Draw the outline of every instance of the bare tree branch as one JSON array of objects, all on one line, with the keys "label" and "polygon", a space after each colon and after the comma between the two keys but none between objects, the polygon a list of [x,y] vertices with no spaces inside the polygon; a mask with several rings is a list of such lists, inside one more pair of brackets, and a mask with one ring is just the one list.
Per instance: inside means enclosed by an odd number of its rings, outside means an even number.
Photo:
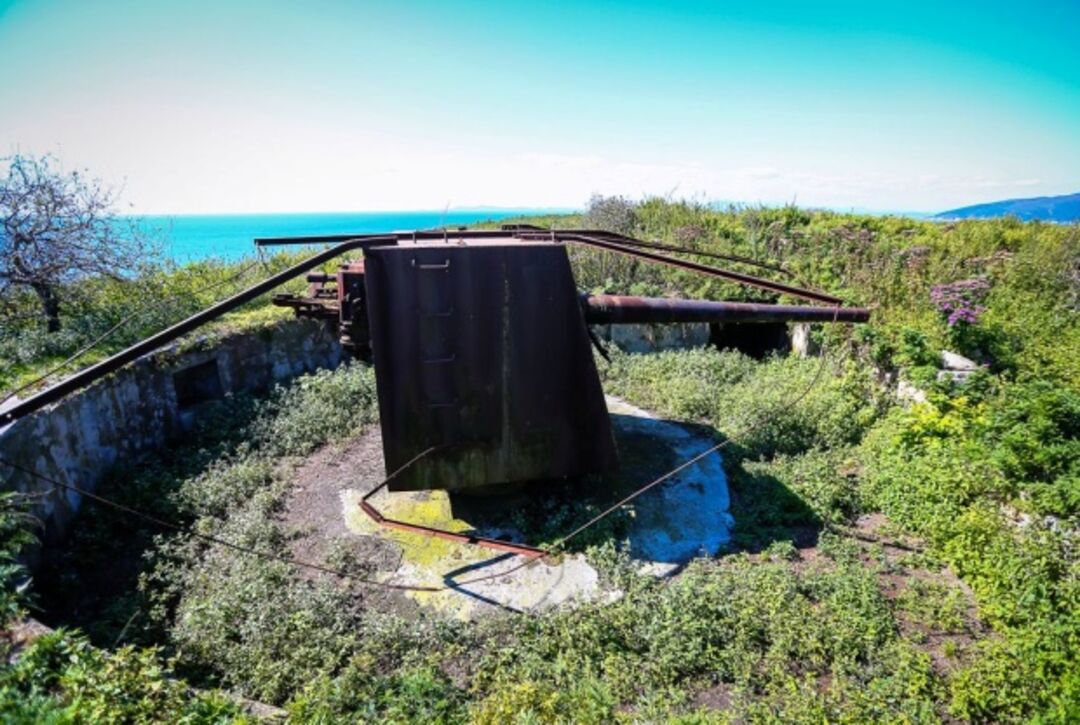
[{"label": "bare tree branch", "polygon": [[65,173],[55,168],[55,159],[49,156],[37,157],[16,155],[0,160],[7,165],[7,177],[0,181],[0,294],[8,294],[20,289],[31,291],[37,296],[47,331],[54,332],[61,328],[61,303],[68,285],[85,276],[101,276],[122,279],[134,272],[154,251],[150,242],[131,225],[124,229],[114,210],[115,194],[99,182],[76,172]]}]

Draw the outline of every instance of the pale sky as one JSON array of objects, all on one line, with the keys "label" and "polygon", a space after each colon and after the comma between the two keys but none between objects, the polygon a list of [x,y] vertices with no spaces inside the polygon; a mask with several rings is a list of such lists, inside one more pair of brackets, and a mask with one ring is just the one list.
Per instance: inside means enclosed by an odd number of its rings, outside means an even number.
[{"label": "pale sky", "polygon": [[886,210],[933,211],[1000,198],[1080,192],[1080,2],[883,3],[806,3],[642,2],[281,2],[0,1],[0,153],[54,153],[67,169],[84,168],[118,188],[134,213],[422,210],[450,206],[581,207],[593,192],[641,197],[652,193],[702,199]]}]

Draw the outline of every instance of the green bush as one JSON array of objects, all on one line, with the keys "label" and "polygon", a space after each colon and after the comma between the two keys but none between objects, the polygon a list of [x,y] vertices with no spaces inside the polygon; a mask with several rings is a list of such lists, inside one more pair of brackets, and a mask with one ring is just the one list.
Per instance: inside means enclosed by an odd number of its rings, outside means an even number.
[{"label": "green bush", "polygon": [[[859,564],[827,559],[801,570],[784,554],[776,560],[753,561],[744,556],[729,557],[724,563],[695,561],[682,576],[668,584],[641,583],[617,602],[518,623],[514,647],[488,652],[473,685],[478,698],[473,711],[476,718],[491,722],[517,711],[529,712],[534,721],[608,721],[620,701],[648,711],[659,697],[667,700],[667,717],[687,710],[686,690],[694,684],[719,685],[740,694],[730,715],[733,719],[759,712],[754,693],[775,693],[774,717],[789,721],[826,691],[835,696],[815,710],[831,720],[852,712],[845,696],[860,690],[864,713],[876,712],[880,718],[900,718],[904,713],[933,714],[933,697],[939,684],[926,659],[917,657],[899,641],[888,604],[877,588],[876,575]],[[809,682],[813,686],[792,694],[791,683]]]},{"label": "green bush", "polygon": [[[305,253],[283,252],[267,258],[263,264],[251,258],[233,262],[212,259],[180,265],[170,262],[146,266],[130,279],[94,278],[79,280],[65,290],[61,312],[63,327],[60,332],[48,334],[42,328],[36,312],[36,302],[31,296],[23,295],[4,300],[10,308],[0,321],[0,392],[29,381],[119,325],[116,330],[103,339],[69,368],[67,372],[92,364],[300,261]],[[230,313],[212,326],[211,330],[243,329],[271,324],[288,318],[291,314],[285,309],[272,307],[268,294]],[[303,287],[303,279],[287,284],[284,290],[301,291]]]},{"label": "green bush", "polygon": [[245,721],[237,706],[216,694],[193,694],[186,684],[173,677],[168,663],[162,663],[156,650],[125,647],[110,653],[94,648],[83,638],[61,630],[41,637],[20,654],[14,665],[0,669],[0,712],[5,722],[71,723],[78,722],[111,723],[217,723]]},{"label": "green bush", "polygon": [[34,521],[28,514],[29,507],[25,497],[20,493],[8,491],[0,491],[0,622],[9,622],[20,616],[26,603],[23,590],[26,571],[18,557],[23,549],[34,541],[30,528]]},{"label": "green bush", "polygon": [[[716,209],[700,204],[650,199],[609,205],[609,222],[636,235],[713,252],[751,257],[783,271],[733,263],[740,271],[797,280],[874,308],[870,324],[822,326],[825,361],[777,358],[757,361],[732,351],[696,350],[633,356],[613,349],[611,366],[600,364],[606,390],[668,417],[705,424],[733,442],[723,450],[736,522],[732,551],[713,561],[697,561],[668,581],[643,578],[617,545],[622,521],[614,518],[579,545],[622,596],[569,611],[454,626],[388,614],[376,595],[182,535],[135,541],[150,548],[139,595],[127,603],[143,615],[127,636],[164,645],[181,673],[198,684],[222,685],[287,706],[296,721],[488,722],[735,721],[798,722],[1077,721],[1080,692],[1080,567],[1076,543],[1080,350],[1080,227],[998,220],[950,224],[778,208]],[[115,477],[112,490],[121,500],[164,515],[188,517],[196,528],[277,555],[291,551],[279,520],[290,461],[372,423],[376,400],[371,369],[356,366],[300,379],[259,402],[240,396],[209,407],[191,444]],[[45,337],[30,323],[5,319],[0,341],[0,386],[29,376],[105,329],[139,301],[176,295],[175,309],[152,308],[127,333],[132,340],[215,298],[198,288],[235,272],[236,266],[212,264],[150,271],[130,286],[90,280],[70,299],[66,332]],[[152,704],[183,718],[205,706],[168,695],[157,658],[127,649],[92,660],[108,681],[74,670],[61,684],[61,665],[32,658],[18,671],[45,684],[3,679],[0,704],[14,718],[63,721],[84,712],[137,720]],[[585,290],[722,299],[778,300],[776,295],[592,250],[570,248],[576,279]],[[933,288],[971,279],[986,280],[985,310],[960,333],[934,303]],[[521,526],[546,541],[595,509],[596,502],[583,500],[520,513]],[[76,536],[83,557],[110,560],[129,539],[112,536],[117,524],[87,512]],[[861,543],[847,533],[864,512],[887,515],[887,533],[914,542],[916,555]],[[984,366],[963,384],[937,379],[942,348],[969,354]],[[888,388],[897,376],[926,390],[928,402],[895,407]],[[903,568],[916,562],[958,574],[969,589],[919,579]],[[264,324],[275,317],[261,301],[223,325]],[[123,684],[112,706],[99,697],[111,680]],[[579,227],[581,218],[547,218],[528,221]]]},{"label": "green bush", "polygon": [[365,365],[352,364],[335,371],[321,371],[301,377],[291,386],[277,389],[272,404],[275,414],[264,414],[252,429],[252,438],[270,455],[305,455],[326,442],[346,438],[377,419],[377,403],[373,368]]},{"label": "green bush", "polygon": [[753,459],[781,454],[796,455],[811,449],[841,446],[856,442],[880,413],[879,394],[868,375],[850,367],[838,375],[835,366],[820,360],[774,357],[759,363],[738,352],[703,349],[661,352],[654,354],[629,354],[613,351],[611,365],[603,371],[607,390],[646,408],[680,419],[708,423],[723,435],[733,439],[743,456]]}]

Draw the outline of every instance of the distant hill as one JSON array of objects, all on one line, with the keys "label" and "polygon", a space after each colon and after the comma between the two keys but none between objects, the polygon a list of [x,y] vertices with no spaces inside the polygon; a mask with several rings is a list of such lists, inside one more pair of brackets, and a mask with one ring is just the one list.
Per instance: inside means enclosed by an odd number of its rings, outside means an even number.
[{"label": "distant hill", "polygon": [[933,218],[948,219],[990,218],[1012,215],[1024,220],[1039,220],[1061,222],[1069,222],[1080,221],[1080,192],[1067,195],[1006,200],[964,207],[939,213]]}]

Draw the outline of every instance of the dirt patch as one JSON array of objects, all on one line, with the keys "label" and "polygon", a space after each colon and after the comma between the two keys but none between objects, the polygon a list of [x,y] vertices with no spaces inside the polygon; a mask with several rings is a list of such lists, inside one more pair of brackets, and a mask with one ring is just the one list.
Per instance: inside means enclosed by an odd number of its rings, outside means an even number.
[{"label": "dirt patch", "polygon": [[691,702],[695,709],[703,709],[713,712],[726,710],[731,707],[732,699],[730,688],[723,683],[717,683],[707,688],[699,691],[694,694]]},{"label": "dirt patch", "polygon": [[[901,634],[929,655],[933,668],[939,676],[946,677],[967,662],[971,644],[988,634],[988,630],[979,619],[973,591],[948,568],[929,568],[911,564],[913,554],[925,551],[923,542],[899,532],[887,517],[879,513],[860,516],[856,521],[852,534],[865,551],[863,559],[868,566],[878,566],[879,589],[892,606],[895,620]],[[873,548],[880,552],[880,558],[874,558]],[[941,616],[947,610],[951,610],[950,617]]]},{"label": "dirt patch", "polygon": [[[409,587],[406,598],[450,617],[466,619],[507,609],[537,611],[615,595],[603,590],[598,573],[581,552],[530,563],[519,561],[508,555],[412,532],[382,528],[360,510],[359,500],[384,480],[382,438],[374,428],[351,440],[321,449],[288,472],[292,484],[279,518],[295,558],[323,565],[360,567],[359,576]],[[499,488],[484,497],[451,495],[444,491],[380,492],[371,501],[385,516],[437,529],[524,541],[568,530],[589,511],[582,504],[588,494],[605,505],[680,462],[711,448],[712,438],[609,398],[614,426],[625,461],[618,474],[564,482],[564,487],[544,481]],[[720,456],[716,453],[704,456],[637,500],[620,536],[629,542],[629,554],[658,577],[674,573],[696,555],[715,555],[728,540],[732,523],[728,508],[727,487]],[[337,578],[330,574],[310,570],[302,574],[310,579]]]},{"label": "dirt patch", "polygon": [[[376,571],[392,571],[400,565],[402,552],[393,542],[382,538],[357,534],[346,526],[342,497],[346,490],[367,492],[382,482],[385,477],[381,435],[378,426],[371,426],[364,433],[347,441],[330,445],[318,450],[291,471],[292,486],[279,520],[290,541],[291,556],[300,560],[347,570],[365,577]],[[399,593],[362,584],[344,583],[369,597],[376,594],[396,611],[413,610],[413,605]],[[309,579],[338,579],[332,575],[300,568],[298,574]]]}]

